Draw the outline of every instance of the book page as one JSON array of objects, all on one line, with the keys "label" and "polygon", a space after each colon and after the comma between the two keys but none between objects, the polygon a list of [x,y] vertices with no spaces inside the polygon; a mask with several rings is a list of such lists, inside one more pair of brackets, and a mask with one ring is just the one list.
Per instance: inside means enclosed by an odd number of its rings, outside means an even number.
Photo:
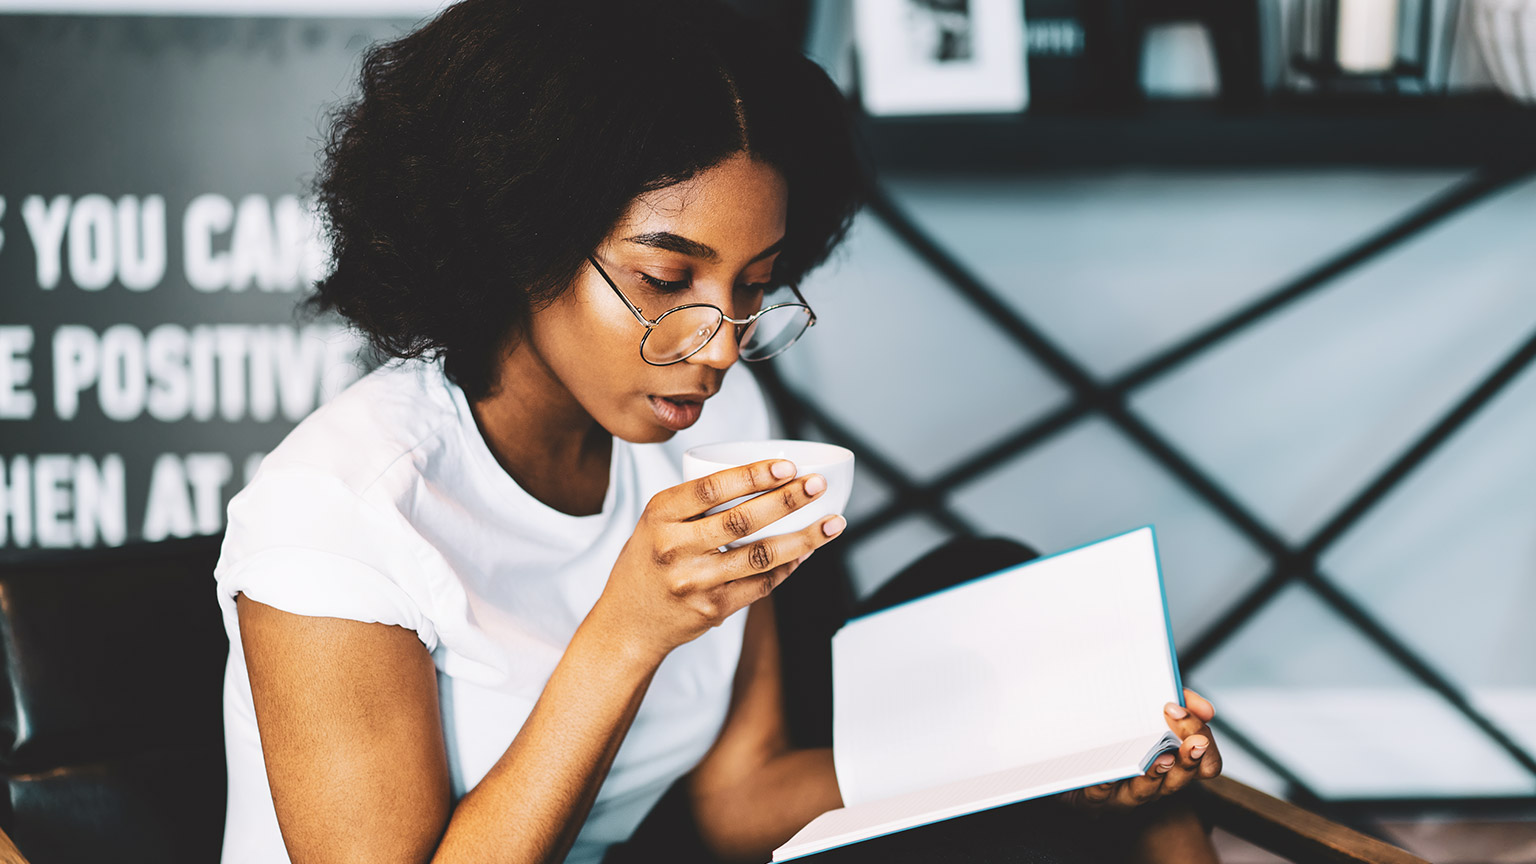
[{"label": "book page", "polygon": [[890,798],[846,807],[821,815],[773,853],[774,862],[802,856],[937,821],[1081,787],[1136,776],[1144,771],[1140,766],[1148,753],[1156,752],[1158,737],[1149,735],[1035,764],[1011,769]]},{"label": "book page", "polygon": [[1170,643],[1152,528],[1147,526],[1085,546],[1041,559],[849,622],[834,638],[834,761],[844,801],[851,806],[1054,759],[1168,731],[1162,707],[1181,696]]}]

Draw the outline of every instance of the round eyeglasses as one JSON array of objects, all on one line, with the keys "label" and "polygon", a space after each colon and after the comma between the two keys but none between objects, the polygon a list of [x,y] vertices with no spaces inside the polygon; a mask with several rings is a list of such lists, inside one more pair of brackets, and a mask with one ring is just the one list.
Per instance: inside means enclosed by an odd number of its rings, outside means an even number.
[{"label": "round eyeglasses", "polygon": [[745,319],[731,318],[715,305],[699,303],[681,305],[668,310],[654,321],[648,319],[606,272],[592,255],[587,259],[625,304],[637,320],[647,328],[641,339],[640,354],[650,365],[665,366],[686,360],[704,347],[725,321],[736,325],[740,359],[750,362],[765,360],[782,353],[816,322],[816,317],[795,286],[789,285],[769,293],[784,293],[785,301],[771,303]]}]

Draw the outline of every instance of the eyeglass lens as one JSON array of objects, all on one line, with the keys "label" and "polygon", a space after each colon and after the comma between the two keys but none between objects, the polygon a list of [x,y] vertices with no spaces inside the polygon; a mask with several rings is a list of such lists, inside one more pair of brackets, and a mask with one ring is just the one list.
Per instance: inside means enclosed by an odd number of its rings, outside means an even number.
[{"label": "eyeglass lens", "polygon": [[740,351],[742,358],[751,361],[765,359],[774,356],[789,347],[808,328],[811,318],[810,312],[806,307],[796,304],[768,309],[753,322],[742,335]]},{"label": "eyeglass lens", "polygon": [[[708,342],[722,322],[719,311],[711,305],[681,306],[665,313],[645,339],[643,349],[644,358],[653,364],[666,364],[676,362],[690,356]],[[802,334],[810,323],[810,312],[804,306],[796,304],[767,308],[740,336],[740,356],[747,361],[766,359],[784,350]]]},{"label": "eyeglass lens", "polygon": [[668,364],[684,359],[699,349],[712,337],[722,320],[720,311],[711,306],[698,305],[676,308],[665,313],[645,338],[642,348],[645,359],[654,364]]}]

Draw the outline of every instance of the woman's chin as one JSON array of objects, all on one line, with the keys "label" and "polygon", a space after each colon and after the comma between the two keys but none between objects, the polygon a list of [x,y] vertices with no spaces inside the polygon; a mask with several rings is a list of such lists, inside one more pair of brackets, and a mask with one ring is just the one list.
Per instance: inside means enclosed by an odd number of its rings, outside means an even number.
[{"label": "woman's chin", "polygon": [[659,424],[648,410],[642,415],[624,417],[622,422],[613,424],[601,423],[614,437],[632,444],[641,444],[664,443],[675,436],[676,432]]},{"label": "woman's chin", "polygon": [[669,440],[677,434],[675,431],[653,425],[650,429],[639,435],[633,437],[629,436],[621,436],[627,441],[634,444],[663,443]]}]

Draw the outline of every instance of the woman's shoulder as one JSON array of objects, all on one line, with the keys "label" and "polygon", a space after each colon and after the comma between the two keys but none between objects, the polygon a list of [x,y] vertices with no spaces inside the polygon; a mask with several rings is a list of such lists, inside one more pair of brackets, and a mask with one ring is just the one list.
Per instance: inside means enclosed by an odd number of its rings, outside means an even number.
[{"label": "woman's shoulder", "polygon": [[301,536],[319,539],[330,535],[330,546],[340,546],[346,537],[366,538],[370,544],[405,527],[402,496],[409,496],[450,452],[457,420],[456,406],[438,364],[420,361],[391,361],[367,374],[302,420],[260,463],[247,485],[230,500],[225,546],[233,540],[248,541],[255,548]]},{"label": "woman's shoulder", "polygon": [[282,472],[327,476],[360,493],[402,458],[434,440],[453,424],[457,417],[452,395],[437,363],[425,360],[393,361],[371,371],[306,417],[261,461],[261,470],[270,473]]},{"label": "woman's shoulder", "polygon": [[400,491],[415,488],[430,460],[415,457],[435,450],[455,419],[454,404],[435,363],[418,361],[390,363],[369,373],[307,417],[264,458],[249,483],[229,501],[224,541],[214,574],[225,599],[243,591],[268,604],[299,613],[398,624],[417,631],[429,648],[436,642],[423,610],[431,606],[434,581],[421,569],[427,557],[399,499]]}]

